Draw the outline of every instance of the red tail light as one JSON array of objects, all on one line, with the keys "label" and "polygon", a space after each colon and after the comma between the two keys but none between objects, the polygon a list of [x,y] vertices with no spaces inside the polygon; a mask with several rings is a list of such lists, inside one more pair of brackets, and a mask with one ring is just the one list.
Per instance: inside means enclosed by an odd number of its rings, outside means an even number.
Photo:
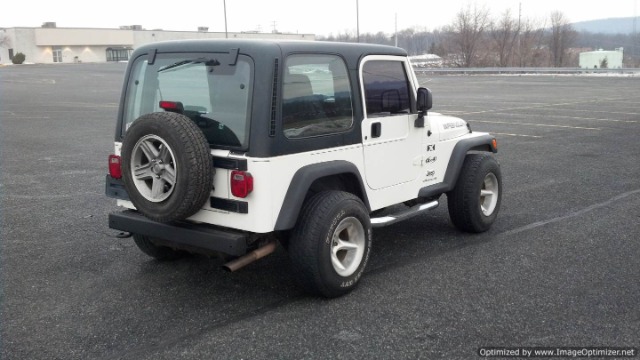
[{"label": "red tail light", "polygon": [[184,107],[182,103],[181,102],[171,101],[160,101],[158,106],[166,111],[182,113],[184,111]]},{"label": "red tail light", "polygon": [[122,178],[121,159],[121,157],[117,155],[109,155],[109,173],[112,178],[118,179]]},{"label": "red tail light", "polygon": [[253,190],[253,178],[250,173],[242,171],[232,171],[231,176],[231,190],[232,194],[236,197],[243,198],[247,197]]}]

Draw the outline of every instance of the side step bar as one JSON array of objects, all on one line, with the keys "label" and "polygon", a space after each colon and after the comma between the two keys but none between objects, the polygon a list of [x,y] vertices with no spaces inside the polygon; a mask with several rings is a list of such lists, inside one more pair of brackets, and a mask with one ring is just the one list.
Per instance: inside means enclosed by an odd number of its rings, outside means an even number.
[{"label": "side step bar", "polygon": [[409,218],[413,217],[422,213],[436,208],[440,204],[437,200],[426,203],[416,205],[410,208],[395,214],[392,214],[377,218],[371,218],[370,220],[373,228],[378,228],[390,225]]}]

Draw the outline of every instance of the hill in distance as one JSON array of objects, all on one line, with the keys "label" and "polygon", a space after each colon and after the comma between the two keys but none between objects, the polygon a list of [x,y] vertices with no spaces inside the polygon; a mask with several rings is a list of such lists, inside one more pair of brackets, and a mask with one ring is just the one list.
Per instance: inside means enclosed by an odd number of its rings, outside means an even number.
[{"label": "hill in distance", "polygon": [[[573,26],[576,31],[583,31],[595,33],[614,34],[633,34],[634,30],[640,33],[640,15],[639,17],[611,18],[586,21],[573,23]],[[634,28],[634,18],[635,20],[635,29]]]}]

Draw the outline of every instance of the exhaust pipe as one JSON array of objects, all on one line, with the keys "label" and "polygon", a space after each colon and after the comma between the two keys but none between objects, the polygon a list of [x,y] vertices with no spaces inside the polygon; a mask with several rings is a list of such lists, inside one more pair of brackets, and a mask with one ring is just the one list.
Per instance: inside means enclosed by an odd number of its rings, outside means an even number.
[{"label": "exhaust pipe", "polygon": [[223,268],[230,272],[233,272],[245,266],[254,262],[259,259],[264,257],[274,252],[276,248],[276,240],[272,240],[263,246],[243,256],[229,262],[223,265]]}]

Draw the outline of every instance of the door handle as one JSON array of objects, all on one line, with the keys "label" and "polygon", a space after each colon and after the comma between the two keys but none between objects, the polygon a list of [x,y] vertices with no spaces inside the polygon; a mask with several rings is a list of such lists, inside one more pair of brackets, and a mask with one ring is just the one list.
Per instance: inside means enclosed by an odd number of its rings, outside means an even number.
[{"label": "door handle", "polygon": [[371,124],[371,137],[373,138],[377,138],[381,136],[381,124],[380,122],[376,122]]}]

